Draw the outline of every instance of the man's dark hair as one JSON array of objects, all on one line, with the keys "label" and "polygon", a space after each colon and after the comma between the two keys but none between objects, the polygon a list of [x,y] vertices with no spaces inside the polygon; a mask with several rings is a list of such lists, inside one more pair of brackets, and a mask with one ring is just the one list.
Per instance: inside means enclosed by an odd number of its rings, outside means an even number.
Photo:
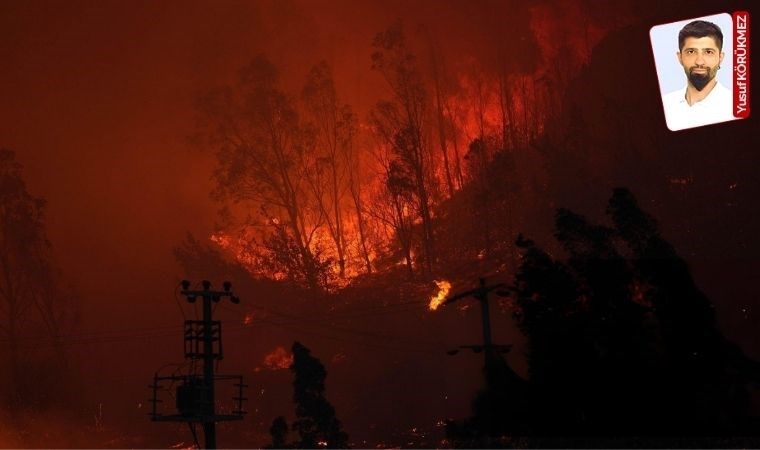
[{"label": "man's dark hair", "polygon": [[715,41],[719,50],[722,51],[723,37],[722,31],[718,26],[711,22],[699,20],[688,23],[679,31],[679,51],[683,50],[684,42],[686,38],[691,37],[697,38],[708,37],[712,37]]}]

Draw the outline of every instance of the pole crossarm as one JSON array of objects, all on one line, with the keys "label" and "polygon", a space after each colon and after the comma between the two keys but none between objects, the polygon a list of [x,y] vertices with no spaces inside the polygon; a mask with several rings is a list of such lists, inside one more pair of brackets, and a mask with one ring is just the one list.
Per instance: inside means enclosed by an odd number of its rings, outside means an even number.
[{"label": "pole crossarm", "polygon": [[[443,305],[449,304],[462,299],[471,297],[475,298],[479,301],[481,309],[483,345],[470,345],[460,346],[460,349],[469,349],[476,353],[484,352],[484,364],[486,368],[490,368],[497,353],[506,353],[511,349],[511,345],[501,345],[492,343],[491,328],[488,298],[489,293],[502,288],[511,289],[506,283],[486,284],[486,279],[481,277],[479,280],[479,286],[475,288],[454,295],[444,300]],[[447,351],[448,355],[453,355],[457,354],[459,349]]]},{"label": "pole crossarm", "polygon": [[455,295],[448,298],[444,300],[443,305],[445,305],[464,298],[472,297],[476,298],[480,300],[485,299],[489,293],[497,289],[502,288],[507,286],[506,283],[498,283],[489,285],[485,285],[484,281],[481,277],[481,285],[478,287]]}]

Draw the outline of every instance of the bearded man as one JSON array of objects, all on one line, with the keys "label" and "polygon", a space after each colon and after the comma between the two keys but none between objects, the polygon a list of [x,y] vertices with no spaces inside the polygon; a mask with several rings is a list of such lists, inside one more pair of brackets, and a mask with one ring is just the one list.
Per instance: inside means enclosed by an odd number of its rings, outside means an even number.
[{"label": "bearded man", "polygon": [[669,129],[673,131],[726,121],[734,119],[732,108],[733,99],[732,92],[718,81],[716,75],[724,58],[723,47],[723,34],[718,26],[710,22],[698,20],[689,23],[680,30],[678,38],[679,48],[677,58],[684,70],[687,81],[686,87],[664,95],[663,100],[666,121]]}]

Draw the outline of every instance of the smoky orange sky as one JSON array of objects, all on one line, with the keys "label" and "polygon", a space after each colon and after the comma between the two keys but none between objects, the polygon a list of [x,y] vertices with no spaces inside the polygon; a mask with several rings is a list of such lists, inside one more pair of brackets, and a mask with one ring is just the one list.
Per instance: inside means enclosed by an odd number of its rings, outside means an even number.
[{"label": "smoky orange sky", "polygon": [[[461,65],[488,53],[489,48],[502,40],[504,23],[512,23],[509,45],[514,45],[515,67],[539,57],[539,49],[525,43],[530,27],[530,12],[516,2],[480,2],[330,1],[5,1],[0,6],[0,146],[15,151],[30,192],[47,200],[46,227],[65,280],[74,286],[81,302],[79,330],[96,331],[173,326],[182,322],[172,293],[183,274],[171,251],[190,232],[201,238],[210,236],[218,210],[209,197],[214,160],[211,149],[199,147],[191,137],[196,129],[196,100],[206,92],[236,80],[238,70],[262,51],[279,67],[288,88],[299,88],[309,67],[323,59],[332,66],[339,94],[363,119],[372,104],[387,93],[382,78],[371,70],[371,38],[400,18],[416,38],[433,42],[452,54],[468,56],[457,60]],[[166,362],[181,360],[180,339],[171,339],[78,346],[71,349],[84,358],[81,369],[87,388],[84,397],[96,407],[103,401],[111,414],[126,416],[138,427],[159,431],[136,406],[148,395],[145,386],[154,370]],[[466,409],[476,378],[468,389],[454,395]],[[462,368],[477,373],[477,361]],[[285,393],[289,382],[286,375],[280,380]],[[290,336],[272,344],[289,345]],[[112,398],[117,385],[120,398]]]},{"label": "smoky orange sky", "polygon": [[[279,66],[287,85],[299,87],[309,67],[323,59],[332,65],[339,93],[363,117],[370,106],[386,91],[381,78],[370,70],[371,37],[400,18],[415,35],[427,37],[452,54],[477,58],[498,41],[514,46],[515,62],[540,57],[538,48],[525,44],[525,35],[503,32],[504,24],[513,24],[512,30],[529,31],[531,12],[519,2],[454,2],[294,1],[66,1],[23,1],[2,3],[0,53],[3,69],[0,73],[0,134],[3,146],[16,152],[31,193],[47,199],[47,228],[61,266],[87,302],[85,318],[129,320],[143,317],[141,305],[156,307],[181,275],[170,251],[189,231],[201,237],[209,234],[217,212],[209,198],[212,151],[191,144],[196,122],[195,101],[205,92],[235,80],[237,72],[253,55],[263,52]],[[554,14],[580,14],[576,6]],[[540,8],[533,11],[540,18]]]},{"label": "smoky orange sky", "polygon": [[[184,275],[171,251],[189,232],[202,239],[210,236],[217,218],[217,206],[210,198],[215,154],[192,137],[197,129],[196,101],[205,93],[236,80],[238,70],[259,53],[265,53],[281,71],[284,84],[293,91],[299,89],[309,68],[323,59],[331,64],[340,100],[353,106],[362,121],[374,103],[389,93],[380,75],[371,69],[372,38],[399,19],[417,44],[441,48],[456,71],[463,71],[474,61],[495,66],[490,49],[506,48],[511,71],[539,72],[549,66],[566,64],[571,79],[600,40],[611,30],[638,23],[659,11],[657,23],[692,16],[682,11],[691,1],[646,8],[633,1],[576,0],[565,2],[397,0],[275,1],[149,0],[63,1],[3,0],[0,4],[0,147],[15,151],[30,193],[46,199],[46,227],[59,267],[81,298],[81,330],[101,330],[182,325],[173,290]],[[90,397],[107,396],[114,386],[128,386],[130,407],[147,395],[148,376],[170,356],[181,360],[180,338],[95,348],[86,370],[104,378],[90,388]],[[474,376],[457,395],[458,410],[465,414],[477,382]],[[453,380],[467,370],[475,374],[480,366],[473,360],[446,376]],[[560,59],[555,42],[577,50],[572,61]],[[100,368],[99,357],[122,349],[117,363]],[[418,368],[404,366],[398,373],[414,376]],[[144,427],[151,427],[141,409],[139,419]],[[270,345],[290,345],[285,339]],[[506,334],[515,339],[515,329]]]}]

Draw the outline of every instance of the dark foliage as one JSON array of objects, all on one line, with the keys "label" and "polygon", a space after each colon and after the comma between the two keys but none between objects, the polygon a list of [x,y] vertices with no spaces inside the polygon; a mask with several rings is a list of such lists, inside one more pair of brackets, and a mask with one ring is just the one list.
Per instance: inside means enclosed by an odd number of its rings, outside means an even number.
[{"label": "dark foliage", "polygon": [[326,289],[334,277],[330,267],[335,263],[332,259],[323,257],[320,247],[308,252],[303,251],[284,226],[274,225],[272,233],[264,239],[262,245],[265,257],[261,258],[259,266],[269,273],[282,274],[284,278],[293,282],[302,287],[314,290]]},{"label": "dark foliage", "polygon": [[740,349],[726,340],[718,330],[712,302],[696,287],[686,263],[660,234],[656,221],[639,207],[628,189],[615,189],[607,210],[615,227],[595,225],[569,210],[557,210],[554,235],[568,255],[566,262],[559,262],[532,242],[520,236],[516,243],[523,253],[514,288],[517,308],[514,319],[528,340],[529,381],[520,379],[506,365],[487,374],[487,388],[476,397],[471,419],[450,424],[446,431],[456,446],[639,446],[674,446],[675,439],[703,446],[725,446],[729,437],[756,435],[758,420],[749,412],[749,383],[758,380],[758,363],[745,357]]},{"label": "dark foliage", "polygon": [[[0,395],[1,407],[15,414],[24,409],[32,410],[65,404],[71,400],[66,388],[71,387],[74,379],[61,338],[75,324],[78,306],[73,291],[61,281],[60,273],[53,257],[53,248],[47,237],[45,218],[45,200],[31,195],[23,178],[21,163],[16,162],[15,152],[0,148],[0,344],[0,359],[3,363],[0,367]],[[49,348],[30,346],[27,335],[42,335],[52,344]]]},{"label": "dark foliage", "polygon": [[337,419],[334,408],[324,395],[327,372],[320,360],[312,356],[309,349],[297,342],[292,345],[293,362],[290,368],[294,375],[293,387],[296,418],[292,425],[293,430],[299,434],[299,441],[291,444],[286,444],[287,432],[287,424],[284,418],[279,417],[274,420],[270,431],[273,441],[272,448],[348,448],[348,435],[343,431],[341,422]]},{"label": "dark foliage", "polygon": [[287,422],[285,418],[281,416],[274,419],[270,428],[270,434],[272,437],[272,444],[267,448],[287,448],[288,446],[287,442],[288,428]]}]

